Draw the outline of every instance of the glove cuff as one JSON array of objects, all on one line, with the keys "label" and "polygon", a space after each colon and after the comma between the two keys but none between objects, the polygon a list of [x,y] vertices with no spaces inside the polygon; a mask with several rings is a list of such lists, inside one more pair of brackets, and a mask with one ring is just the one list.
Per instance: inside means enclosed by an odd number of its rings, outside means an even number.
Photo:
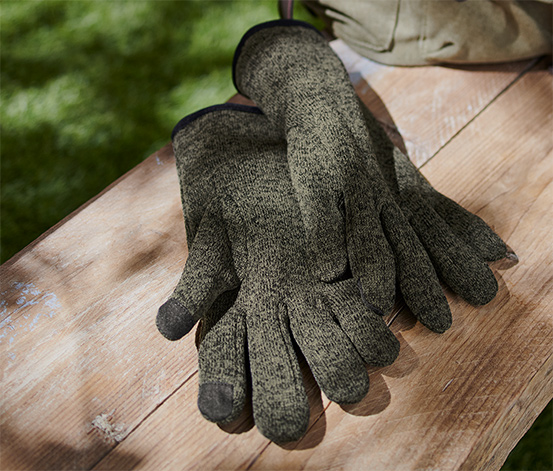
[{"label": "glove cuff", "polygon": [[[266,41],[267,35],[288,36],[288,40],[291,46],[298,43],[297,39],[291,29],[295,30],[299,32],[311,30],[324,41],[323,37],[317,29],[311,24],[301,21],[289,19],[284,19],[280,20],[275,20],[259,24],[253,27],[244,34],[235,52],[232,69],[232,74],[233,82],[238,92],[247,97],[249,97],[248,87],[243,83],[244,72],[254,67],[259,68],[259,63],[254,66],[250,64],[252,57],[258,57],[259,53],[264,50],[270,48]],[[268,34],[268,30],[274,30]]]},{"label": "glove cuff", "polygon": [[186,116],[179,121],[172,131],[171,139],[173,140],[180,131],[199,118],[210,113],[229,110],[252,113],[255,114],[262,114],[262,111],[258,107],[233,103],[227,103],[223,104],[220,104],[207,107]]}]

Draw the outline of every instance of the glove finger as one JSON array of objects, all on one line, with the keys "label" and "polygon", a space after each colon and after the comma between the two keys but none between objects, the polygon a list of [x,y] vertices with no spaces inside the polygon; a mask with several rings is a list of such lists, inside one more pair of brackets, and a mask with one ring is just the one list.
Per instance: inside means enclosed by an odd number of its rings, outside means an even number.
[{"label": "glove finger", "polygon": [[365,303],[361,285],[358,281],[352,279],[328,285],[325,291],[325,299],[338,321],[341,328],[366,364],[373,366],[385,366],[393,363],[399,354],[400,344],[380,315],[374,313]]},{"label": "glove finger", "polygon": [[179,339],[189,332],[198,320],[203,317],[215,300],[221,293],[235,288],[240,284],[234,268],[229,241],[220,218],[216,216],[212,208],[208,208],[200,224],[198,231],[190,249],[188,258],[179,283],[168,300],[159,308],[156,321],[157,328],[168,340],[175,340]]},{"label": "glove finger", "polygon": [[198,357],[199,365],[199,383],[198,406],[201,413],[208,420],[222,424],[230,422],[238,417],[243,409],[245,404],[247,380],[246,375],[246,325],[245,316],[239,309],[231,308],[210,330],[200,344]]},{"label": "glove finger", "polygon": [[347,258],[345,246],[345,235],[344,218],[332,198],[318,198],[317,201],[300,201],[300,207],[306,231],[308,245],[310,249],[313,262],[315,276],[321,280],[327,282],[333,281],[343,275],[347,266]]},{"label": "glove finger", "polygon": [[198,349],[203,340],[207,334],[221,319],[230,309],[235,303],[240,289],[236,287],[236,289],[224,292],[218,297],[200,320],[197,327],[195,337],[195,342]]},{"label": "glove finger", "polygon": [[455,235],[448,224],[430,207],[420,205],[413,212],[410,222],[427,252],[440,278],[455,292],[468,302],[474,305],[482,305],[491,301],[495,296],[498,290],[498,285],[493,273],[486,263],[473,252],[471,248]]},{"label": "glove finger", "polygon": [[395,295],[395,263],[393,253],[382,228],[382,222],[372,198],[367,196],[370,192],[365,193],[357,191],[346,197],[347,227],[347,245],[351,269],[354,277],[360,279],[365,301],[371,310],[380,315],[385,315],[389,313],[393,306]]},{"label": "glove finger", "polygon": [[345,226],[344,215],[340,210],[340,193],[335,191],[337,174],[338,170],[328,162],[326,166],[319,161],[315,167],[312,160],[305,157],[312,155],[314,150],[309,144],[304,135],[294,136],[295,129],[291,129],[287,134],[288,149],[288,159],[293,185],[297,195],[300,210],[313,263],[315,276],[326,282],[332,281],[343,275],[347,268],[347,256],[345,238]]},{"label": "glove finger", "polygon": [[321,301],[317,302],[307,296],[302,296],[301,299],[292,299],[289,306],[290,325],[293,335],[303,354],[320,388],[330,400],[340,404],[351,404],[359,401],[367,394],[369,387],[369,378],[362,360],[352,343],[337,324],[330,310]]},{"label": "glove finger", "polygon": [[286,311],[283,306],[275,303],[265,303],[261,309],[266,312],[257,312],[247,318],[247,332],[252,383],[252,401],[255,424],[264,436],[278,443],[298,440],[307,430],[310,413],[308,401],[298,360],[293,348]]},{"label": "glove finger", "polygon": [[462,207],[454,201],[437,192],[433,197],[433,206],[435,210],[451,228],[452,232],[466,244],[471,247],[482,260],[489,261],[494,261],[499,260],[507,256],[507,248],[505,243],[481,218]]},{"label": "glove finger", "polygon": [[401,292],[407,305],[422,324],[434,332],[443,333],[451,326],[452,320],[450,308],[439,281],[438,277],[430,259],[422,244],[399,208],[391,204],[383,208],[382,219],[389,242],[393,248],[396,260],[398,281]]}]

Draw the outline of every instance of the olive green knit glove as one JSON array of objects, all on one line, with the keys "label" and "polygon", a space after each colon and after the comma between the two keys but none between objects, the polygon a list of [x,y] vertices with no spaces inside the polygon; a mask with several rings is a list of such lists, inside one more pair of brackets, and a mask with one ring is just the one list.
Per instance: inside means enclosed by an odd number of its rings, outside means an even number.
[{"label": "olive green knit glove", "polygon": [[[444,332],[451,324],[451,313],[430,258],[401,210],[380,170],[376,156],[376,149],[370,137],[357,97],[342,63],[319,33],[309,25],[291,20],[280,20],[256,26],[246,33],[235,54],[233,73],[235,85],[240,92],[254,100],[277,129],[285,136],[288,148],[287,155],[292,183],[296,192],[312,258],[318,277],[325,281],[340,279],[350,269],[362,287],[365,298],[376,312],[387,313],[391,310],[395,297],[396,280],[408,306],[424,325],[436,332]],[[490,272],[486,282],[495,283],[494,275]]]},{"label": "olive green knit glove", "polygon": [[475,305],[487,304],[495,295],[498,286],[489,273],[489,269],[485,262],[495,261],[507,257],[513,262],[519,261],[516,254],[508,249],[504,241],[481,219],[434,189],[415,166],[391,141],[372,113],[360,101],[360,105],[372,141],[376,150],[376,157],[381,171],[396,200],[427,251],[440,278],[455,292],[468,302]]},{"label": "olive green knit glove", "polygon": [[180,282],[171,298],[158,310],[157,325],[161,333],[169,339],[179,339],[199,318],[207,317],[212,326],[201,342],[199,349],[199,409],[208,420],[224,423],[234,420],[244,408],[249,373],[251,377],[254,420],[262,434],[278,442],[296,440],[306,431],[309,418],[309,407],[294,344],[298,345],[322,391],[336,403],[358,402],[366,393],[369,385],[365,364],[386,365],[394,361],[399,351],[399,343],[380,316],[366,306],[360,287],[353,277],[327,284],[314,277],[310,268],[305,233],[286,158],[286,143],[257,108],[234,105],[225,105],[204,110],[184,119],[175,130],[173,140],[189,241],[189,256]]}]

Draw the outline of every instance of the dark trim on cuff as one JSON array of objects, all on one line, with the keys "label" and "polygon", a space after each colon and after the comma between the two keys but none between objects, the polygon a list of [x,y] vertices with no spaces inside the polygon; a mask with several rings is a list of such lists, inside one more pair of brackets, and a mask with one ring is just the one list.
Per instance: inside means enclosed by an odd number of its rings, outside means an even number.
[{"label": "dark trim on cuff", "polygon": [[277,20],[273,20],[256,25],[251,28],[244,34],[237,47],[233,58],[232,69],[232,79],[235,87],[240,93],[248,98],[244,93],[240,91],[237,85],[235,73],[237,63],[243,47],[248,39],[253,35],[262,30],[277,27],[302,27],[316,31],[319,34],[321,34],[319,30],[312,25],[306,22],[292,19],[281,19]]},{"label": "dark trim on cuff", "polygon": [[214,105],[200,110],[186,116],[179,121],[172,131],[171,138],[173,140],[176,134],[189,124],[202,116],[213,112],[227,110],[231,110],[256,114],[262,114],[262,111],[258,107],[234,103],[226,103],[224,104]]}]

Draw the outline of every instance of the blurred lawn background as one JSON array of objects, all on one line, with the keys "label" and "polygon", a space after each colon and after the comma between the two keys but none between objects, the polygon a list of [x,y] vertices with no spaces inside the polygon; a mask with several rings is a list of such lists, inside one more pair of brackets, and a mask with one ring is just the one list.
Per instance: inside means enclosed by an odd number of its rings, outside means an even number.
[{"label": "blurred lawn background", "polygon": [[[172,127],[184,116],[206,106],[223,102],[235,93],[231,78],[231,66],[234,49],[246,30],[257,23],[277,18],[277,0],[171,1],[4,1],[0,4],[1,106],[0,116],[1,174],[1,262],[5,261],[49,228],[169,141]],[[503,470],[553,470],[553,411],[551,402],[509,457]],[[296,5],[295,17],[320,26],[300,5]]]}]

